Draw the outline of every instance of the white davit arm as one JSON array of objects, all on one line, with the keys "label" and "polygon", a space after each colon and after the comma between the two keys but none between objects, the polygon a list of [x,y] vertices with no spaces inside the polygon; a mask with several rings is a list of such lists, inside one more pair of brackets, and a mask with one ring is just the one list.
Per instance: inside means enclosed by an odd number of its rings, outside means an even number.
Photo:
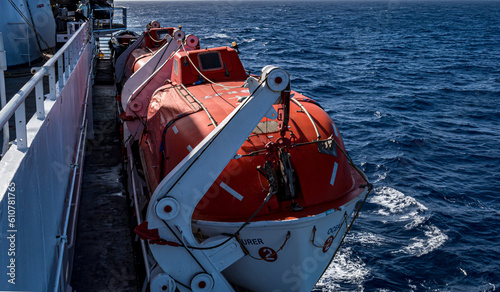
[{"label": "white davit arm", "polygon": [[[146,219],[150,229],[158,229],[160,239],[181,244],[180,246],[149,244],[154,257],[163,271],[151,276],[151,291],[173,291],[177,288],[181,291],[234,291],[230,284],[220,272],[244,256],[243,252],[236,239],[223,236],[216,236],[200,244],[193,235],[191,224],[193,211],[210,187],[257,125],[288,86],[290,81],[289,74],[282,69],[267,65],[262,71],[261,81],[249,76],[245,84],[251,94],[201,142],[161,182],[155,191],[149,203]],[[197,247],[215,247],[208,249],[194,249]]]},{"label": "white davit arm", "polygon": [[[176,30],[174,33],[174,39],[167,34],[167,42],[157,51],[154,54],[147,62],[128,78],[124,85],[121,94],[121,101],[123,109],[126,110],[132,96],[140,92],[150,79],[151,79],[160,71],[170,58],[173,52],[180,48],[185,36],[184,32],[180,30]],[[158,88],[162,84],[154,84],[155,88]],[[147,103],[143,106],[147,107]]]}]

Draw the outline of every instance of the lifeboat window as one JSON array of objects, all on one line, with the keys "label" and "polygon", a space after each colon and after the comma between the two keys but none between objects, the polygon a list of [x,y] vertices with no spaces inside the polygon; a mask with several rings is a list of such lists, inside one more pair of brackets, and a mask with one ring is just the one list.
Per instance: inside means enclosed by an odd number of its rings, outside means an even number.
[{"label": "lifeboat window", "polygon": [[178,75],[178,60],[176,59],[174,59],[174,74],[177,75]]},{"label": "lifeboat window", "polygon": [[202,53],[198,55],[199,60],[201,65],[201,70],[213,70],[222,69],[222,66],[221,57],[219,52],[209,52],[207,53]]}]

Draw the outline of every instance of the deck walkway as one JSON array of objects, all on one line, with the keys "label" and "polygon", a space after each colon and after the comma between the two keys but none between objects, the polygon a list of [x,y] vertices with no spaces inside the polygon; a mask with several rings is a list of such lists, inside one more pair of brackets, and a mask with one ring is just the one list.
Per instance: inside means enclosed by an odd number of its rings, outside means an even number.
[{"label": "deck walkway", "polygon": [[72,282],[73,289],[77,291],[138,291],[138,284],[131,232],[131,211],[130,206],[123,183],[122,163],[119,128],[115,98],[115,88],[110,61],[100,61],[98,65],[95,83],[93,91],[94,139],[88,141],[87,146],[78,225],[76,247],[74,259]]}]

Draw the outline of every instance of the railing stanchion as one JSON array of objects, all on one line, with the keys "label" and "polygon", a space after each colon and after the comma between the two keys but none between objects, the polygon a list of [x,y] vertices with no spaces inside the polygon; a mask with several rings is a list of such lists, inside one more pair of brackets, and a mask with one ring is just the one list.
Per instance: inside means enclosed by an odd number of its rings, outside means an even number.
[{"label": "railing stanchion", "polygon": [[65,84],[64,72],[63,63],[63,57],[61,57],[57,60],[58,70],[58,77],[59,89],[59,93],[61,92]]},{"label": "railing stanchion", "polygon": [[27,150],[27,138],[26,123],[25,102],[23,101],[16,110],[15,113],[15,120],[16,122],[15,127],[16,131],[17,149],[21,151],[23,151]]},{"label": "railing stanchion", "polygon": [[68,79],[69,79],[70,73],[69,56],[69,47],[68,50],[64,52],[64,66],[65,84]]},{"label": "railing stanchion", "polygon": [[69,61],[70,69],[70,76],[75,66],[74,61],[75,44],[77,40],[74,40],[76,41],[72,43],[69,48],[69,53],[70,63]]},{"label": "railing stanchion", "polygon": [[51,100],[55,100],[56,94],[56,81],[55,70],[54,66],[51,66],[49,69],[49,99]]},{"label": "railing stanchion", "polygon": [[35,88],[36,104],[36,112],[37,118],[42,121],[45,117],[44,101],[43,84],[43,79],[42,79],[36,84]]}]

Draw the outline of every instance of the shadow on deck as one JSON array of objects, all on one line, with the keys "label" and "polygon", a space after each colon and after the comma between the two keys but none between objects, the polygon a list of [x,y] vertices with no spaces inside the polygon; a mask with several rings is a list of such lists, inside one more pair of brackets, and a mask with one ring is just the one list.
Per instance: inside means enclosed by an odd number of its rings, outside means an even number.
[{"label": "shadow on deck", "polygon": [[111,61],[100,61],[98,65],[95,83],[93,90],[94,138],[87,141],[87,151],[82,188],[82,193],[78,223],[76,247],[73,266],[72,286],[75,291],[139,291],[139,286],[137,277],[131,230],[131,213],[130,202],[124,186],[124,174],[122,170],[122,151],[120,141],[120,132],[115,100],[116,90],[113,80]]}]

